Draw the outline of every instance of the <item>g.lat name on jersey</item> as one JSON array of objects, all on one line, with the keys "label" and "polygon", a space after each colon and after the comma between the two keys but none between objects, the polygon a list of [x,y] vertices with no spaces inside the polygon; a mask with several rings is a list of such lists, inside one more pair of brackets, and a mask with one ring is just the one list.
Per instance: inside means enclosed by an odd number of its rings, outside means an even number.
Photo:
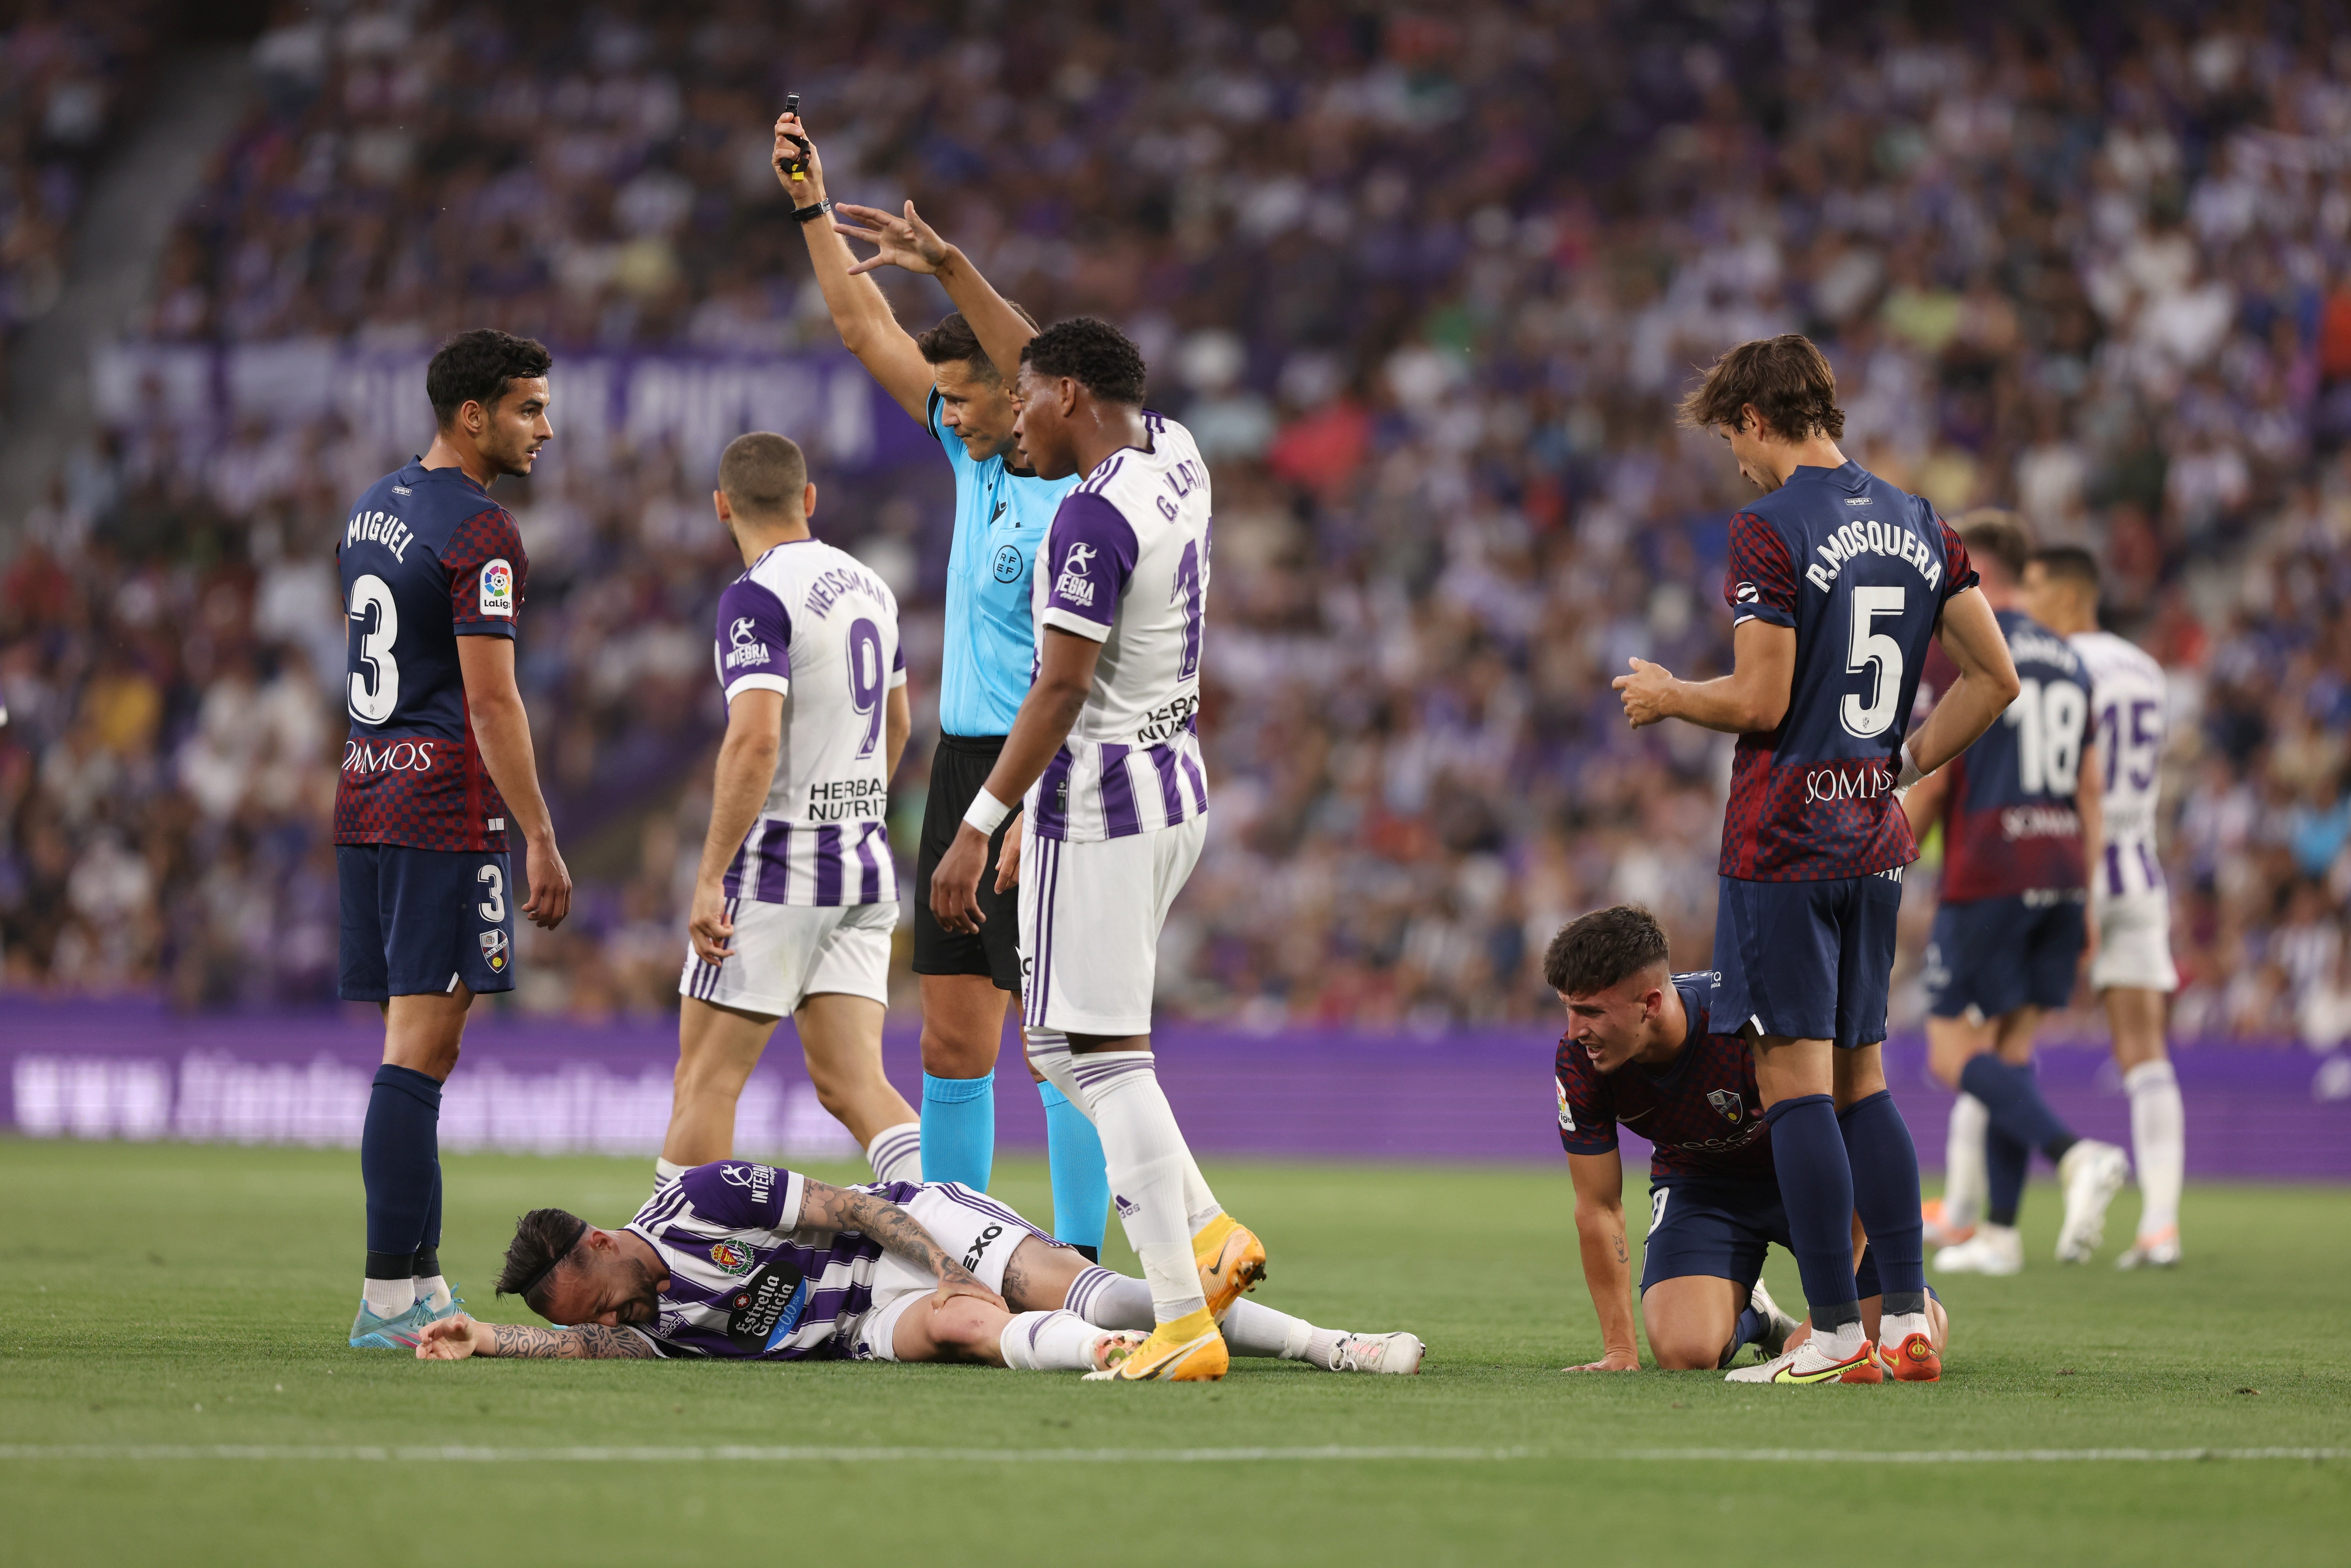
[{"label": "g.lat name on jersey", "polygon": [[1828,592],[1845,562],[1865,553],[1891,556],[1908,562],[1921,574],[1930,591],[1939,584],[1945,567],[1940,556],[1909,530],[1869,518],[1855,518],[1843,525],[1816,548],[1821,559],[1806,570],[1805,578],[1818,590]]}]

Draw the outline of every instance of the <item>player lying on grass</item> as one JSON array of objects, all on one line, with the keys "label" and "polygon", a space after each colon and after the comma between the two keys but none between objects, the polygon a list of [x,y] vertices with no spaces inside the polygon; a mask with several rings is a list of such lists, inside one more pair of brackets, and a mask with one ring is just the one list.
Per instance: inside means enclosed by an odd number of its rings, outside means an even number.
[{"label": "player lying on grass", "polygon": [[[1155,1319],[1148,1285],[1091,1263],[1007,1207],[957,1184],[891,1184],[841,1188],[768,1166],[724,1161],[695,1167],[658,1191],[623,1228],[602,1230],[560,1209],[537,1209],[521,1218],[496,1286],[562,1328],[492,1324],[460,1316],[431,1325],[416,1343],[419,1358],[453,1360],[476,1355],[589,1359],[678,1357],[946,1361],[1109,1375],[1145,1339]],[[1300,1360],[1335,1372],[1416,1374],[1425,1347],[1410,1333],[1363,1334],[1322,1329],[1247,1300],[1236,1301],[1220,1322],[1232,1354]]]},{"label": "player lying on grass", "polygon": [[[1669,974],[1667,937],[1646,909],[1624,904],[1582,915],[1557,934],[1545,955],[1544,977],[1564,1003],[1570,1022],[1556,1056],[1559,1123],[1575,1193],[1575,1218],[1584,1273],[1604,1334],[1604,1358],[1571,1371],[1631,1371],[1640,1365],[1634,1334],[1618,1123],[1652,1140],[1651,1211],[1641,1290],[1642,1319],[1656,1364],[1667,1369],[1727,1368],[1748,1343],[1761,1345],[1765,1364],[1731,1372],[1734,1382],[1769,1372],[1799,1326],[1773,1304],[1760,1278],[1768,1244],[1791,1245],[1751,1053],[1738,1034],[1709,1032],[1716,976]],[[1947,1325],[1938,1303],[1928,1301],[1928,1328],[1825,1376],[1849,1382],[1938,1380]],[[1882,1295],[1874,1261],[1863,1255],[1852,1281],[1868,1342],[1878,1344]]]}]

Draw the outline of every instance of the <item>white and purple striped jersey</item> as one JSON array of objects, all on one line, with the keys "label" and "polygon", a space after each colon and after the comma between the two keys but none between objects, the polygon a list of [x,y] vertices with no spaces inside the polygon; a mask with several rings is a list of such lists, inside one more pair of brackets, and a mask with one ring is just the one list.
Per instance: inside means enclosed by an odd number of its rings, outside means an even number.
[{"label": "white and purple striped jersey", "polygon": [[2137,645],[2112,632],[2095,631],[2074,634],[2069,641],[2090,676],[2093,728],[2103,763],[2103,846],[2094,851],[2091,888],[2097,898],[2121,897],[2166,888],[2157,846],[2158,778],[2167,736],[2168,707],[2165,674],[2156,660]]},{"label": "white and purple striped jersey", "polygon": [[1059,505],[1033,590],[1039,650],[1051,627],[1102,643],[1092,690],[1067,738],[1026,798],[1030,830],[1040,837],[1081,843],[1125,837],[1206,815],[1208,798],[1196,729],[1203,630],[1210,570],[1211,502],[1208,473],[1191,435],[1183,426],[1147,411],[1143,414],[1152,449],[1124,448],[1105,459]]},{"label": "white and purple striped jersey", "polygon": [[773,780],[766,802],[725,875],[726,896],[789,905],[840,906],[892,901],[899,896],[885,824],[888,798],[885,714],[888,692],[906,680],[894,594],[878,577],[848,553],[813,538],[786,542],[767,551],[720,595],[714,659],[728,703],[747,690],[770,690],[784,695],[784,725]]},{"label": "white and purple striped jersey", "polygon": [[[668,1275],[654,1323],[631,1326],[663,1356],[786,1360],[847,1356],[836,1334],[872,1305],[872,1281],[884,1249],[858,1231],[805,1231],[799,1227],[806,1180],[800,1174],[762,1165],[728,1161],[696,1166],[655,1191],[625,1228],[655,1249]],[[902,1205],[922,1190],[918,1184],[900,1183],[861,1188]]]}]

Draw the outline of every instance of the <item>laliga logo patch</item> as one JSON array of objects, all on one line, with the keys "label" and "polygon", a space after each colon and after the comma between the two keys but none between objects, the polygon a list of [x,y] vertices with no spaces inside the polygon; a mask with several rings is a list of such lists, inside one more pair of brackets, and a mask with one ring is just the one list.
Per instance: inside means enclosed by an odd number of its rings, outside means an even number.
[{"label": "laliga logo patch", "polygon": [[1735,1124],[1742,1119],[1744,1108],[1741,1097],[1736,1090],[1719,1089],[1708,1092],[1707,1097],[1710,1104],[1728,1120]]},{"label": "laliga logo patch", "polygon": [[1554,1086],[1557,1093],[1559,1126],[1562,1132],[1573,1132],[1577,1131],[1564,1082],[1554,1078]]},{"label": "laliga logo patch", "polygon": [[507,934],[502,928],[481,932],[477,939],[484,959],[493,973],[502,973],[507,965],[510,943]]},{"label": "laliga logo patch", "polygon": [[712,1264],[728,1275],[740,1276],[749,1275],[756,1265],[755,1256],[749,1249],[738,1242],[724,1240],[711,1244],[708,1254]]},{"label": "laliga logo patch", "polygon": [[515,613],[513,567],[507,559],[497,559],[485,564],[479,580],[479,612],[481,615],[512,619]]}]

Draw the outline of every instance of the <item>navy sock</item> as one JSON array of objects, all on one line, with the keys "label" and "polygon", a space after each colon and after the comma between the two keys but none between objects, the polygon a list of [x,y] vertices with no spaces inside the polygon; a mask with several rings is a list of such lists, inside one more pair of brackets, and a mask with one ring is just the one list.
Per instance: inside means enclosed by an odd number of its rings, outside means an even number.
[{"label": "navy sock", "polygon": [[2026,1182],[2031,1150],[2024,1142],[2010,1134],[1995,1121],[1986,1130],[1986,1218],[1991,1224],[2012,1228],[2017,1222],[2022,1193]]},{"label": "navy sock", "polygon": [[2041,1148],[2052,1161],[2060,1160],[2077,1140],[2040,1094],[2032,1068],[2014,1068],[1989,1051],[1971,1057],[1961,1072],[1959,1087],[1986,1104],[1992,1128],[2003,1128],[2028,1146]]},{"label": "navy sock", "polygon": [[1750,1306],[1740,1311],[1730,1337],[1719,1359],[1718,1367],[1728,1367],[1740,1350],[1748,1344],[1761,1342],[1767,1327],[1766,1319],[1754,1308]]},{"label": "navy sock", "polygon": [[425,1074],[387,1063],[376,1073],[362,1131],[360,1160],[366,1194],[367,1245],[371,1278],[408,1278],[437,1210],[437,1116],[442,1085]]},{"label": "navy sock", "polygon": [[1855,1291],[1851,1228],[1855,1203],[1852,1172],[1832,1099],[1824,1093],[1784,1099],[1766,1111],[1775,1167],[1796,1260],[1815,1331],[1831,1334],[1861,1319]]},{"label": "navy sock", "polygon": [[1873,1251],[1886,1314],[1923,1312],[1925,1286],[1919,1177],[1914,1143],[1891,1093],[1882,1090],[1850,1105],[1838,1118],[1849,1163],[1855,1205]]}]

